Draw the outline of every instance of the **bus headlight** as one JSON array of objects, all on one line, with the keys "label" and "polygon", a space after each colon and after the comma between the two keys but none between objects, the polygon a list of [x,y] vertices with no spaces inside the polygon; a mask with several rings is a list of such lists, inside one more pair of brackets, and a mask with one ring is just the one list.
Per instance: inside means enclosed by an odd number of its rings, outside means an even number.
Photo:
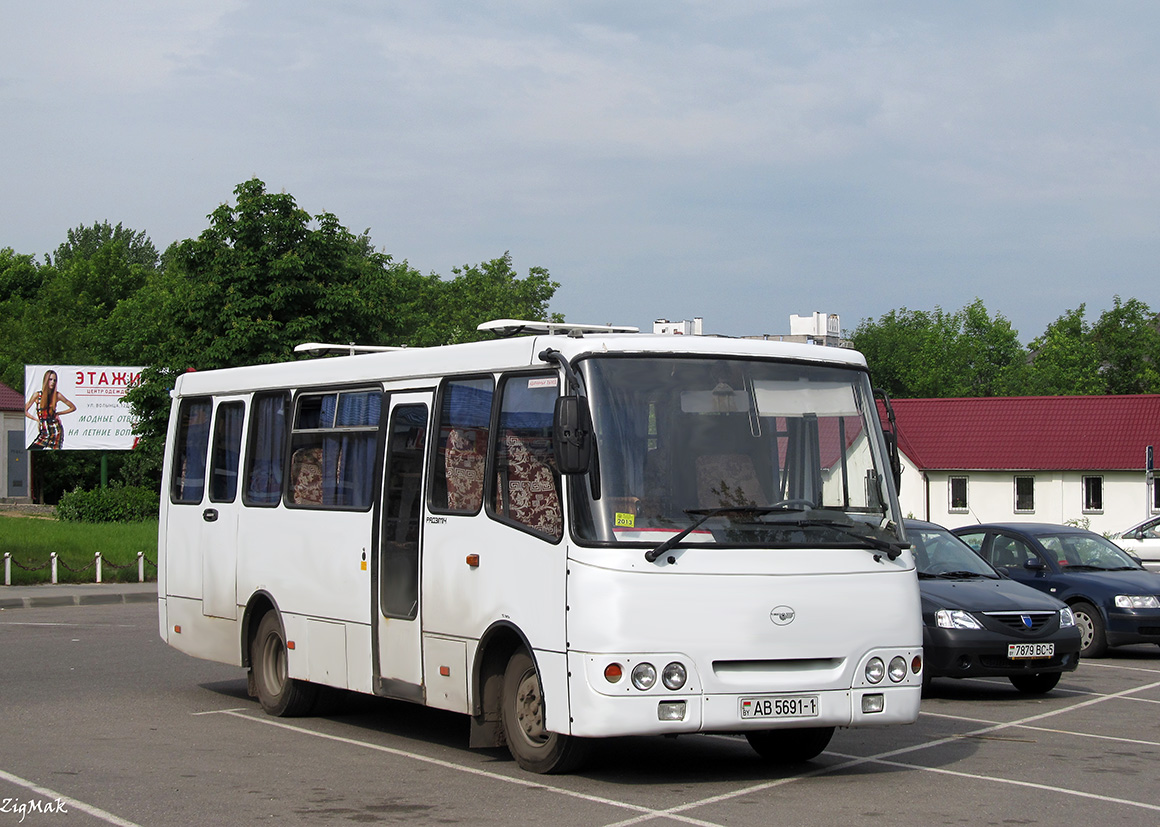
[{"label": "bus headlight", "polygon": [[873,657],[867,663],[865,669],[865,676],[868,681],[873,684],[877,684],[883,679],[885,672],[885,667],[883,661],[877,657]]},{"label": "bus headlight", "polygon": [[667,665],[662,672],[662,682],[667,689],[675,691],[680,689],[684,686],[687,679],[687,672],[685,667],[680,662],[672,662]]},{"label": "bus headlight", "polygon": [[655,667],[649,663],[645,662],[639,664],[633,668],[631,675],[632,684],[639,690],[646,691],[652,688],[655,684],[657,677],[657,672]]},{"label": "bus headlight", "polygon": [[900,656],[896,656],[891,659],[888,672],[890,680],[895,683],[899,683],[905,679],[907,675],[907,664],[904,658]]}]

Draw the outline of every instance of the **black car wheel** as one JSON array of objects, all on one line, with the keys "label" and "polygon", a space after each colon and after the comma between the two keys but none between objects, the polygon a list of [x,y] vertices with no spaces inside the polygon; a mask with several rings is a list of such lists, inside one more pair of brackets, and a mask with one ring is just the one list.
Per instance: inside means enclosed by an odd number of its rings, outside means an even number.
[{"label": "black car wheel", "polygon": [[1087,658],[1101,657],[1106,653],[1108,647],[1105,626],[1103,619],[1096,607],[1086,602],[1078,602],[1071,607],[1077,625],[1081,632],[1081,645],[1080,658]]}]

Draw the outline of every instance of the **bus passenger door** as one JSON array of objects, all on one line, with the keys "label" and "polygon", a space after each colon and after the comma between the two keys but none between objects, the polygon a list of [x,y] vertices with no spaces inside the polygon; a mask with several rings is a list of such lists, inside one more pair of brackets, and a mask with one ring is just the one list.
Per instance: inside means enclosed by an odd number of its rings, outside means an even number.
[{"label": "bus passenger door", "polygon": [[239,488],[238,484],[245,405],[242,399],[219,400],[214,411],[205,497],[201,506],[201,532],[203,600],[203,616],[237,619],[236,579],[238,531]]},{"label": "bus passenger door", "polygon": [[421,523],[424,489],[424,460],[432,396],[430,392],[392,394],[390,399],[375,585],[372,591],[376,621],[374,647],[376,684],[382,694],[420,701],[423,697],[423,681],[419,583],[421,564]]}]

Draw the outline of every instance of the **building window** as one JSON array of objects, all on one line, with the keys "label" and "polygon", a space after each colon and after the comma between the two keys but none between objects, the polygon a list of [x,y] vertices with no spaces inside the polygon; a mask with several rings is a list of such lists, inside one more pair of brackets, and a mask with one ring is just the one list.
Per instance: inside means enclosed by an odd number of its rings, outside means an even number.
[{"label": "building window", "polygon": [[1015,492],[1015,512],[1034,512],[1034,476],[1017,476],[1014,478]]},{"label": "building window", "polygon": [[967,484],[968,478],[965,476],[951,476],[949,479],[949,510],[952,512],[968,512],[968,488]]},{"label": "building window", "polygon": [[1152,484],[1152,510],[1160,512],[1160,482],[1154,480]]},{"label": "building window", "polygon": [[1083,512],[1103,512],[1102,476],[1083,476]]}]

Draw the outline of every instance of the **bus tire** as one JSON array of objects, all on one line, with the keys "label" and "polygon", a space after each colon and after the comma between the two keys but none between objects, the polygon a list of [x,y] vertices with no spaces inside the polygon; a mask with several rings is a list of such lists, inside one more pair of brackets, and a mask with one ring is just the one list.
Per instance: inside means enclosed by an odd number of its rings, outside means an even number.
[{"label": "bus tire", "polygon": [[540,774],[569,772],[578,768],[587,757],[591,745],[590,741],[559,733],[548,732],[544,727],[544,698],[535,663],[525,649],[519,649],[510,657],[504,676],[501,707],[503,732],[511,755],[522,769]]},{"label": "bus tire", "polygon": [[275,611],[268,611],[262,618],[251,644],[250,662],[259,701],[266,713],[280,717],[295,717],[309,714],[317,698],[318,687],[308,682],[288,677],[286,644],[282,626]]},{"label": "bus tire", "polygon": [[766,761],[783,764],[790,764],[806,762],[820,755],[828,744],[834,732],[834,726],[814,728],[751,731],[746,733],[746,738],[753,749]]}]

